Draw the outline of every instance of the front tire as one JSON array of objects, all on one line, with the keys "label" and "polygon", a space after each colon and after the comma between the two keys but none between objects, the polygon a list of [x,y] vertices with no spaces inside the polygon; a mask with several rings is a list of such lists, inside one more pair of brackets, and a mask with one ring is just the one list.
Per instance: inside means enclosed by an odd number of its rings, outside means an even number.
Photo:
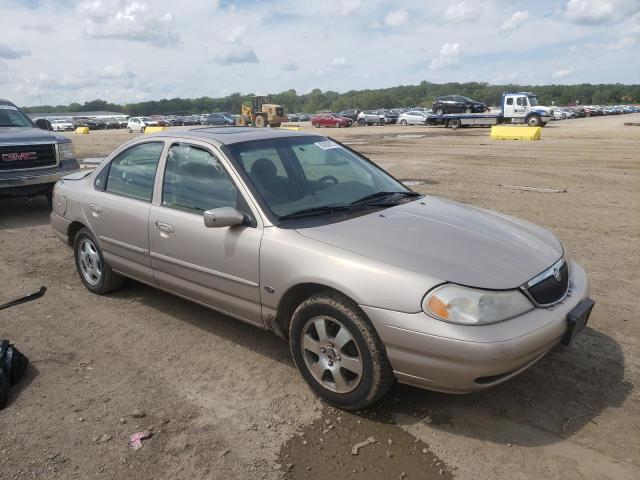
[{"label": "front tire", "polygon": [[374,328],[361,310],[353,302],[334,292],[327,291],[319,293],[309,298],[299,305],[293,315],[289,331],[289,340],[292,356],[299,371],[312,390],[325,401],[339,408],[350,410],[357,410],[372,404],[381,398],[389,389],[395,380],[383,345]]},{"label": "front tire", "polygon": [[142,126],[140,132],[144,134],[146,129],[147,128],[143,126],[143,128]]},{"label": "front tire", "polygon": [[400,125],[403,126],[407,126],[407,120],[403,119],[400,121]]},{"label": "front tire", "polygon": [[436,110],[436,115],[440,116],[444,114],[444,111],[442,107],[438,107]]},{"label": "front tire", "polygon": [[129,127],[127,127],[127,129],[128,133],[132,133],[132,129]]},{"label": "front tire", "polygon": [[105,294],[120,288],[124,282],[124,278],[118,274],[112,271],[111,267],[105,262],[102,252],[96,240],[88,229],[82,228],[78,232],[74,240],[74,255],[77,270],[81,280],[87,289],[93,293],[100,294]]},{"label": "front tire", "polygon": [[528,118],[527,122],[528,126],[533,127],[537,127],[541,125],[541,118],[537,115],[532,115]]}]

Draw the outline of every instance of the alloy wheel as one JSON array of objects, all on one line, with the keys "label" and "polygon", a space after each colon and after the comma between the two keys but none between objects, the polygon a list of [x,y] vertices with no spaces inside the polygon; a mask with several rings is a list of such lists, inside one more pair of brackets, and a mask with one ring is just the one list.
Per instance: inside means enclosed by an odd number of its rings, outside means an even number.
[{"label": "alloy wheel", "polygon": [[344,394],[355,390],[360,383],[363,375],[363,366],[362,357],[354,337],[347,327],[334,318],[326,316],[317,316],[310,319],[303,328],[301,345],[303,358],[307,368],[315,380],[325,388],[336,393]]},{"label": "alloy wheel", "polygon": [[101,260],[97,249],[93,242],[88,238],[82,238],[78,247],[78,257],[80,269],[84,279],[91,285],[95,286],[99,283],[102,277],[103,269]]}]

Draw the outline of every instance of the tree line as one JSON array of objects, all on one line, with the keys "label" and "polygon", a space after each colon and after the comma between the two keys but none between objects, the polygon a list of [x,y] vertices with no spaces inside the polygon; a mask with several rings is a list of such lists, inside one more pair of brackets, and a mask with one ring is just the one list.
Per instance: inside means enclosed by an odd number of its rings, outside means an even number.
[{"label": "tree line", "polygon": [[[539,102],[544,105],[610,105],[640,103],[640,85],[607,84],[551,85],[536,86],[528,85],[493,85],[478,82],[438,84],[424,81],[417,85],[410,85],[379,89],[351,90],[344,93],[315,89],[308,93],[300,95],[293,89],[272,95],[273,102],[282,105],[288,113],[298,112],[313,113],[324,111],[340,111],[351,108],[368,109],[423,106],[429,108],[435,98],[444,95],[459,94],[493,105],[499,105],[502,92],[535,92],[539,97]],[[249,105],[251,101],[251,94],[234,93],[228,96],[220,98],[203,97],[190,99],[186,98],[176,98],[125,104],[117,104],[98,99],[88,102],[54,106],[35,106],[23,108],[28,113],[61,112],[111,111],[121,112],[132,116],[158,114],[184,114],[223,111],[239,113],[242,105]]]}]

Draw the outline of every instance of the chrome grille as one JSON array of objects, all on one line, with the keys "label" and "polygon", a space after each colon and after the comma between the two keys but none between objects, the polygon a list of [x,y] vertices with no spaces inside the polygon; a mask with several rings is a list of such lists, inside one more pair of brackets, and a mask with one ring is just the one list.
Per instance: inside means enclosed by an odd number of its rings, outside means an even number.
[{"label": "chrome grille", "polygon": [[538,306],[545,306],[553,304],[563,299],[567,292],[569,285],[569,270],[566,261],[561,260],[544,272],[536,277],[525,285],[524,290],[532,301]]},{"label": "chrome grille", "polygon": [[34,144],[30,145],[14,145],[12,146],[0,145],[0,171],[28,169],[55,166],[57,162],[56,155],[55,144]]}]

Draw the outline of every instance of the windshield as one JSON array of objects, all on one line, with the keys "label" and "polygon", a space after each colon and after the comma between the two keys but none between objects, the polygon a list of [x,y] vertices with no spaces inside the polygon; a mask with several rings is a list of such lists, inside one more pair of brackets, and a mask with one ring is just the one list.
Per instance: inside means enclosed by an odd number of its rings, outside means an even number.
[{"label": "windshield", "polygon": [[328,207],[351,207],[353,203],[377,193],[386,192],[411,192],[399,182],[367,160],[326,137],[311,136],[307,137],[290,137],[246,142],[230,145],[229,150],[258,196],[273,214],[279,218],[303,211],[311,210],[315,212]]},{"label": "windshield", "polygon": [[0,127],[19,127],[34,128],[32,123],[27,116],[22,113],[18,108],[13,105],[5,104],[0,104]]},{"label": "windshield", "polygon": [[537,106],[538,104],[538,102],[537,97],[533,96],[528,96],[530,106]]}]

